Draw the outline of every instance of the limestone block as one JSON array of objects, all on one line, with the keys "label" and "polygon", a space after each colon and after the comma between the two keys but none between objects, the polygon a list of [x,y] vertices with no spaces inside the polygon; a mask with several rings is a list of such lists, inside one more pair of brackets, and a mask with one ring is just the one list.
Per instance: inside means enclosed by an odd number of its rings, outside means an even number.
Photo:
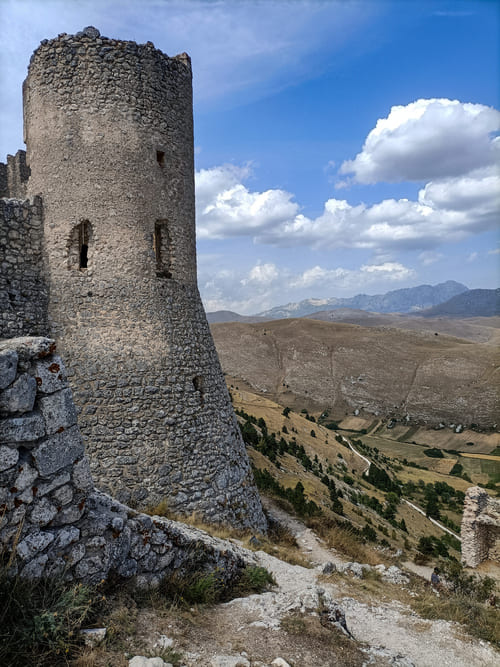
[{"label": "limestone block", "polygon": [[57,538],[55,545],[58,549],[63,549],[73,543],[77,542],[80,536],[80,530],[73,526],[61,529],[58,533]]},{"label": "limestone block", "polygon": [[13,413],[18,412],[30,412],[33,408],[35,400],[37,384],[34,378],[25,373],[18,377],[12,385],[0,393],[0,411]]},{"label": "limestone block", "polygon": [[59,488],[52,494],[54,499],[59,505],[63,506],[68,504],[72,500],[73,496],[73,491],[71,485],[66,485]]},{"label": "limestone block", "polygon": [[42,417],[38,412],[34,412],[18,417],[13,417],[0,421],[0,441],[17,443],[20,442],[26,443],[35,441],[45,434],[45,425]]},{"label": "limestone block", "polygon": [[73,484],[77,489],[85,491],[89,490],[93,488],[93,481],[91,473],[88,459],[86,457],[77,463],[76,463],[73,469]]},{"label": "limestone block", "polygon": [[77,420],[76,408],[73,402],[71,390],[68,388],[40,398],[39,403],[40,410],[45,421],[47,434],[54,434],[75,424]]},{"label": "limestone block", "polygon": [[0,446],[0,472],[1,472],[10,468],[16,464],[19,458],[19,453],[17,449],[12,448],[5,446]]},{"label": "limestone block", "polygon": [[76,425],[63,432],[54,434],[45,440],[37,447],[33,451],[33,458],[41,476],[49,476],[67,466],[72,464],[84,454],[84,447],[78,427]]},{"label": "limestone block", "polygon": [[4,389],[13,382],[16,376],[18,357],[17,353],[13,350],[0,351],[0,389]]},{"label": "limestone block", "polygon": [[38,476],[38,472],[32,467],[26,463],[21,467],[18,475],[13,485],[18,491],[22,491],[32,485]]},{"label": "limestone block", "polygon": [[44,394],[49,394],[68,387],[67,377],[63,362],[59,356],[55,355],[48,360],[40,360],[35,364],[34,371],[35,377],[38,387],[38,391]]},{"label": "limestone block", "polygon": [[46,532],[36,531],[31,533],[18,544],[16,554],[24,561],[30,560],[40,553],[50,544],[54,541],[54,534]]},{"label": "limestone block", "polygon": [[21,576],[25,578],[32,579],[37,579],[42,577],[44,570],[48,560],[48,556],[45,554],[43,554],[26,564],[21,573]]},{"label": "limestone block", "polygon": [[51,482],[39,486],[37,494],[38,497],[41,497],[61,486],[68,483],[70,480],[70,473],[63,473],[54,478]]},{"label": "limestone block", "polygon": [[56,507],[46,498],[43,498],[35,504],[30,516],[30,522],[38,526],[42,527],[50,523],[57,513]]},{"label": "limestone block", "polygon": [[172,667],[171,663],[165,663],[163,659],[159,657],[150,658],[143,656],[136,656],[129,661],[129,667]]}]

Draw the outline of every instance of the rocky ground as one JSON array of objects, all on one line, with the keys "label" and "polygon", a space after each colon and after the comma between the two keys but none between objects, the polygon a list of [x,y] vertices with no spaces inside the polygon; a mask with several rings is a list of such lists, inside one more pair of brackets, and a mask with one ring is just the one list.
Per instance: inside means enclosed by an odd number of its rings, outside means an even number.
[{"label": "rocky ground", "polygon": [[[137,618],[138,637],[148,649],[144,654],[163,656],[163,662],[135,658],[129,664],[130,653],[124,661],[101,663],[142,667],[161,667],[170,660],[186,667],[296,667],[386,665],[405,667],[429,667],[434,665],[460,667],[492,667],[499,664],[499,655],[489,643],[468,637],[457,624],[440,620],[428,621],[415,614],[408,605],[398,600],[412,595],[407,574],[394,566],[364,566],[358,563],[347,563],[341,555],[328,548],[310,529],[278,508],[267,508],[294,533],[303,555],[311,564],[310,568],[289,564],[262,551],[255,552],[257,561],[273,574],[277,585],[272,591],[235,600],[210,608],[160,614],[139,611]],[[388,596],[373,596],[361,576],[369,579],[371,571],[386,587]],[[177,662],[171,651],[179,652]]]}]

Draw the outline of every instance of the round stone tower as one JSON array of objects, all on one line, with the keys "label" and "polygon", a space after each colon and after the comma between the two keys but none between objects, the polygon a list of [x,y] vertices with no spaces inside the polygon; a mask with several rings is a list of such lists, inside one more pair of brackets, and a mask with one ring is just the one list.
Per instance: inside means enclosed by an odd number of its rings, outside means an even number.
[{"label": "round stone tower", "polygon": [[24,87],[24,120],[27,161],[31,170],[29,195],[42,195],[44,218],[44,249],[49,289],[49,333],[54,336],[69,368],[80,422],[97,485],[125,502],[146,506],[166,499],[168,507],[183,514],[198,513],[206,520],[262,529],[266,523],[196,285],[193,137],[191,63],[186,53],[170,58],[148,43],[144,45],[101,37],[94,27],[80,33],[43,41],[33,55]]}]

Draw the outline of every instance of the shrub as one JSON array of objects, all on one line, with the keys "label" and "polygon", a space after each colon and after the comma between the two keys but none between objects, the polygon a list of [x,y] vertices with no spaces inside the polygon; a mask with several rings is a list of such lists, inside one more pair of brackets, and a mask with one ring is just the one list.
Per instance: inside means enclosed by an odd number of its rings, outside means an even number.
[{"label": "shrub", "polygon": [[77,584],[64,583],[62,577],[55,579],[43,579],[31,581],[7,575],[3,567],[0,571],[0,664],[15,666],[33,665],[50,667],[61,664],[67,664],[67,659],[78,647],[79,638],[78,633],[83,623],[89,620],[102,604],[102,596],[96,588]]},{"label": "shrub", "polygon": [[443,451],[442,453],[441,449],[435,448],[431,448],[423,451],[424,455],[425,455],[432,458],[444,458]]}]

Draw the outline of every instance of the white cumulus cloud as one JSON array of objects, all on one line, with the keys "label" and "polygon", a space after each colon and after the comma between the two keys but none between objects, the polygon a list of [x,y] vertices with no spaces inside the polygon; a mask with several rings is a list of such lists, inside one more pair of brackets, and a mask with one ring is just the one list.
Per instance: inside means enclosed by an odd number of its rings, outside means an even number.
[{"label": "white cumulus cloud", "polygon": [[369,132],[362,149],[354,159],[345,161],[340,168],[340,174],[349,174],[354,181],[366,184],[381,182],[422,181],[456,177],[493,163],[499,152],[499,138],[492,135],[500,130],[500,112],[493,108],[480,104],[464,103],[457,100],[441,99],[420,99],[405,106],[393,106],[388,116],[378,120],[375,127]]},{"label": "white cumulus cloud", "polygon": [[292,195],[284,190],[270,189],[263,192],[253,192],[240,182],[249,175],[249,167],[237,167],[230,164],[210,169],[203,169],[196,174],[196,203],[199,238],[226,238],[232,236],[252,235],[270,227],[277,227],[297,214],[298,204],[292,201]]},{"label": "white cumulus cloud", "polygon": [[395,250],[416,249],[427,251],[444,242],[456,241],[497,227],[500,208],[500,173],[495,166],[484,167],[453,178],[429,181],[419,192],[417,199],[386,199],[371,205],[363,204],[352,205],[345,199],[328,198],[321,214],[314,218],[304,215],[290,193],[280,189],[270,189],[263,192],[255,192],[242,182],[249,178],[251,171],[249,166],[240,167],[226,165],[198,171],[196,178],[198,237],[202,239],[218,239],[250,235],[256,242],[283,247],[304,245],[315,249],[336,248],[359,248],[370,249],[379,255]]}]

